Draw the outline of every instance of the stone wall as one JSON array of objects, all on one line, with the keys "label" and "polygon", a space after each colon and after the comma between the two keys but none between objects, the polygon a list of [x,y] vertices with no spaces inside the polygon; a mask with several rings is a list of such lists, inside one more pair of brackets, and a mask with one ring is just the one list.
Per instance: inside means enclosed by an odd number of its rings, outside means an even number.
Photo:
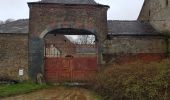
[{"label": "stone wall", "polygon": [[138,19],[141,21],[150,21],[150,22],[154,28],[158,31],[165,33],[169,33],[170,35],[170,0],[145,0],[145,2],[142,9]]},{"label": "stone wall", "polygon": [[[27,80],[28,78],[28,46],[28,36],[29,35],[20,33],[21,34],[13,33],[4,33],[6,34],[1,33],[0,36],[0,78],[6,78],[15,80],[19,80],[21,78],[24,80]],[[18,72],[20,68],[24,69],[24,75],[22,77],[19,77]]]},{"label": "stone wall", "polygon": [[161,59],[166,57],[167,55],[168,50],[167,49],[167,42],[165,38],[160,36],[116,36],[109,40],[105,41],[104,58],[106,63],[123,62],[135,61],[140,60],[147,61],[145,62],[154,61],[161,60]]}]

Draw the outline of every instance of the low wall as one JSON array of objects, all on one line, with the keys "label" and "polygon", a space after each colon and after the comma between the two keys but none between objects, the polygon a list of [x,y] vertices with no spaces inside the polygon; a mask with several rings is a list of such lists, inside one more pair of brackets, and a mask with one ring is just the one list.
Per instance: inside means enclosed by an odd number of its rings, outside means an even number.
[{"label": "low wall", "polygon": [[141,60],[145,62],[157,61],[167,57],[168,49],[167,45],[167,41],[164,37],[160,36],[116,36],[109,40],[106,40],[105,43],[103,55],[103,59],[105,60],[105,63],[125,63],[134,61]]},{"label": "low wall", "polygon": [[[28,78],[28,35],[23,33],[18,34],[16,33],[0,33],[0,79],[3,78],[11,79],[16,80],[22,79],[23,80],[27,80]],[[24,74],[21,78],[19,75],[19,69],[23,69],[24,72],[22,73]]]}]

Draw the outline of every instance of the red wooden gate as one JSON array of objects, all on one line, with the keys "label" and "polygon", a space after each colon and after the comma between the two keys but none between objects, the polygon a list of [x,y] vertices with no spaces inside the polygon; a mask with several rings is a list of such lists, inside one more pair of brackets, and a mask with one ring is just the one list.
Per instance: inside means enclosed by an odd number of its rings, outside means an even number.
[{"label": "red wooden gate", "polygon": [[[97,68],[97,59],[96,54],[82,54],[84,55],[80,54],[73,53],[73,55],[69,55],[65,56],[57,48],[52,51],[48,50],[48,47],[50,46],[46,46],[45,63],[45,78],[47,82],[56,82],[73,81],[83,81],[87,80],[90,76],[96,72]],[[50,51],[52,53],[48,54],[46,53]],[[56,47],[56,45],[55,45],[51,47]]]}]

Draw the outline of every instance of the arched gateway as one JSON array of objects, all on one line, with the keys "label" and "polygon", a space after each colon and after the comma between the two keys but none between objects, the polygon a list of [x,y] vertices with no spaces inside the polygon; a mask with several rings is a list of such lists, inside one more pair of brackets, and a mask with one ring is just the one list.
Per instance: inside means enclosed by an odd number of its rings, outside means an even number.
[{"label": "arched gateway", "polygon": [[[64,77],[68,79],[66,80],[71,80],[74,78],[78,81],[82,79],[83,80],[84,80],[88,73],[92,73],[96,71],[98,66],[102,65],[102,48],[103,42],[101,41],[105,40],[107,33],[107,10],[109,6],[97,4],[95,1],[91,0],[43,0],[39,2],[32,2],[28,3],[30,9],[29,38],[29,73],[30,77],[34,80],[36,79],[37,74],[41,73],[45,76],[47,81],[52,81],[53,79],[53,82],[60,81],[58,77],[58,76],[52,78],[52,76],[56,76],[52,73],[46,71],[45,69],[47,69],[56,70],[55,74],[59,74],[58,70],[53,67],[49,67],[49,64],[47,66],[47,63],[51,61],[52,63],[50,66],[52,65],[56,66],[60,62],[67,62],[64,64],[68,64],[71,62],[76,62],[71,66],[75,66],[79,63],[80,63],[89,67],[88,72],[84,69],[82,69],[76,72],[72,71],[71,74],[69,72],[65,71],[60,71],[62,77],[63,72],[64,74],[65,72]],[[91,59],[85,58],[82,60],[75,58],[71,55],[66,55],[64,59],[63,58],[59,59],[63,61],[58,60],[53,62],[52,60],[48,59],[46,59],[47,55],[45,54],[48,49],[46,46],[45,37],[49,34],[54,34],[53,36],[55,36],[55,34],[60,34],[69,35],[69,34],[76,35],[87,35],[91,34],[95,35],[97,42],[96,44],[97,50],[96,49],[97,54],[95,59],[89,58]],[[54,46],[54,43],[47,47],[50,47],[54,49],[52,50],[56,50],[56,54],[60,54],[61,53],[59,49]],[[71,77],[70,79],[70,74],[71,76],[75,75],[78,77]],[[63,66],[70,67],[70,65],[62,65]],[[84,72],[86,74],[81,74]],[[78,74],[73,74],[73,73],[77,73]],[[54,58],[57,56],[53,57]],[[49,75],[52,74],[51,76]]]}]

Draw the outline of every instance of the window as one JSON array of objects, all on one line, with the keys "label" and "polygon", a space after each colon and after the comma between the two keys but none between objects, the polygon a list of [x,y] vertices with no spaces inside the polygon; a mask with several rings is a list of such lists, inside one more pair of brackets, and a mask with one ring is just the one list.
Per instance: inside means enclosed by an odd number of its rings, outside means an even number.
[{"label": "window", "polygon": [[170,1],[166,0],[166,7],[168,7],[169,3],[169,2]]},{"label": "window", "polygon": [[149,18],[151,14],[151,13],[150,9],[149,12]]}]

